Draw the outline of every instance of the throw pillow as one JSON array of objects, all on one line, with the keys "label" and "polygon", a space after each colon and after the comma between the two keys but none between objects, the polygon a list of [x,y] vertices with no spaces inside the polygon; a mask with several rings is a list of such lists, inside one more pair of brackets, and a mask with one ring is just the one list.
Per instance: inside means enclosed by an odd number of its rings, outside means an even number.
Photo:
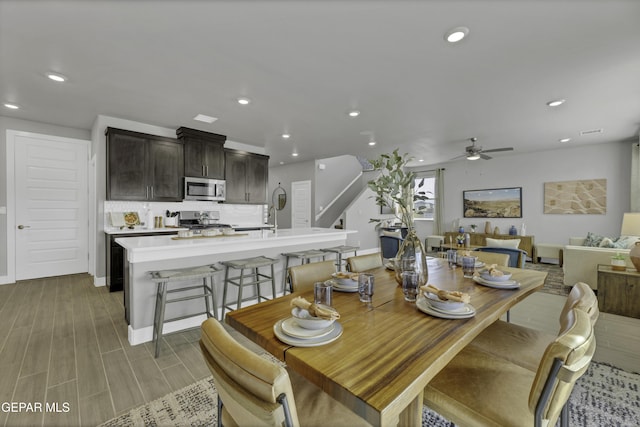
[{"label": "throw pillow", "polygon": [[640,238],[636,236],[621,236],[613,242],[613,247],[617,248],[626,249],[630,249],[635,246],[635,242],[639,240],[640,240]]},{"label": "throw pillow", "polygon": [[602,248],[612,248],[616,247],[613,240],[607,237],[604,237],[598,246]]},{"label": "throw pillow", "polygon": [[601,242],[604,237],[590,232],[588,232],[585,240],[583,244],[583,246],[595,247],[599,247],[599,246]]},{"label": "throw pillow", "polygon": [[489,247],[506,248],[517,249],[520,243],[520,239],[500,239],[486,238],[486,246]]}]

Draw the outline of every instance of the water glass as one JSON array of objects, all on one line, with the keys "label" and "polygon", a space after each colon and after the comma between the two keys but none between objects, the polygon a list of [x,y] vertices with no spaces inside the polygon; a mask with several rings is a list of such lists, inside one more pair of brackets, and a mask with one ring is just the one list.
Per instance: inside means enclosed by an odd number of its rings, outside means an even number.
[{"label": "water glass", "polygon": [[476,264],[477,257],[467,256],[463,256],[462,258],[462,262],[463,276],[466,278],[472,278],[475,270],[475,262]]},{"label": "water glass", "polygon": [[372,302],[372,296],[374,292],[374,275],[369,273],[361,273],[358,277],[358,289],[360,301],[370,303]]},{"label": "water glass", "polygon": [[450,268],[456,268],[457,264],[457,251],[455,250],[449,250],[447,251],[447,255],[448,263]]},{"label": "water glass", "polygon": [[413,271],[406,271],[402,273],[402,287],[405,300],[411,302],[415,302],[418,291],[418,280],[419,276],[417,272]]},{"label": "water glass", "polygon": [[332,306],[332,286],[331,282],[316,282],[314,285],[314,304],[323,304],[328,306]]}]

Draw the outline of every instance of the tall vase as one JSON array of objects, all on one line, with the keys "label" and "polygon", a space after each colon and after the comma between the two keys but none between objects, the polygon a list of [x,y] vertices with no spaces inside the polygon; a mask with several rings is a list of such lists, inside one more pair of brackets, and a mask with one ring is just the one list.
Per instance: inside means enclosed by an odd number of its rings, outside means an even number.
[{"label": "tall vase", "polygon": [[418,273],[418,285],[421,286],[426,284],[428,280],[428,271],[426,257],[426,252],[422,243],[413,227],[409,227],[408,232],[396,255],[395,266],[395,278],[399,285],[402,285],[402,271],[412,270]]}]

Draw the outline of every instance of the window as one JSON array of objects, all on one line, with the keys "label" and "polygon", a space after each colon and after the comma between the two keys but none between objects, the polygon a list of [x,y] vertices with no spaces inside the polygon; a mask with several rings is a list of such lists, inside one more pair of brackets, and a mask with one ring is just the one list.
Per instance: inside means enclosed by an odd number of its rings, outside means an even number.
[{"label": "window", "polygon": [[[436,194],[435,190],[436,178],[430,173],[418,173],[414,181],[414,219],[420,219],[433,220],[434,218],[436,199]],[[424,199],[420,199],[419,197],[424,197]]]}]

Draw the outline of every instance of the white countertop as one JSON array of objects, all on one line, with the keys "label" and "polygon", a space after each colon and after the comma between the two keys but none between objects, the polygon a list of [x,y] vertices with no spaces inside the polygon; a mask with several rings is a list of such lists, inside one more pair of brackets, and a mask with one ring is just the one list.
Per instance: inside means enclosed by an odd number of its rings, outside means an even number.
[{"label": "white countertop", "polygon": [[130,234],[132,235],[146,233],[159,233],[174,232],[176,233],[181,230],[187,230],[187,228],[169,227],[158,228],[148,229],[143,226],[135,226],[134,229],[125,228],[121,229],[118,227],[106,227],[104,230],[105,234],[110,234],[108,235],[117,234]]},{"label": "white countertop", "polygon": [[226,236],[175,239],[176,236],[162,235],[152,236],[117,238],[116,242],[127,250],[127,260],[132,263],[163,260],[205,255],[211,255],[260,249],[291,246],[301,243],[320,243],[324,241],[331,241],[337,238],[346,238],[346,235],[357,231],[313,227],[314,228],[280,229],[274,232],[269,230],[239,232],[234,235]]}]

